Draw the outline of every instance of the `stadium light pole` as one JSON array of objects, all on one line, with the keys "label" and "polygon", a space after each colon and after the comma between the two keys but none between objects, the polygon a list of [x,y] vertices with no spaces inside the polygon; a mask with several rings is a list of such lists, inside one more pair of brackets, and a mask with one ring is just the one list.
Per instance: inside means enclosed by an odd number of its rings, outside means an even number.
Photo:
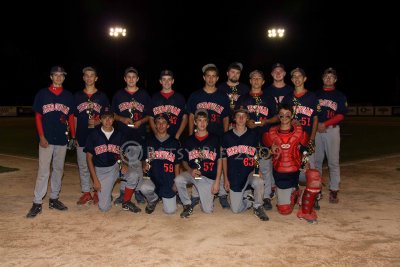
[{"label": "stadium light pole", "polygon": [[115,54],[115,74],[116,84],[118,80],[119,59],[118,44],[120,41],[120,39],[122,39],[126,37],[127,36],[127,32],[126,28],[118,26],[116,27],[110,27],[109,30],[109,36],[116,41],[114,42]]}]

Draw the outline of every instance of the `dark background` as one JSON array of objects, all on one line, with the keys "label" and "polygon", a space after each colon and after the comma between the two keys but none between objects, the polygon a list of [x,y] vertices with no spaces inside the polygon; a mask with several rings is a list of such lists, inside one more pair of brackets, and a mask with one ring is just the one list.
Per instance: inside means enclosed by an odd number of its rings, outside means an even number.
[{"label": "dark background", "polygon": [[[83,89],[82,68],[88,65],[96,66],[99,73],[98,88],[106,92],[110,98],[116,90],[124,87],[123,70],[130,65],[138,68],[140,77],[139,85],[146,88],[151,93],[160,90],[158,80],[160,71],[165,68],[173,70],[175,74],[175,89],[186,96],[203,85],[201,67],[208,63],[214,63],[220,68],[220,83],[226,80],[226,68],[231,62],[238,61],[244,65],[241,81],[248,83],[248,73],[257,68],[266,73],[266,85],[271,83],[270,71],[272,63],[279,62],[284,64],[288,73],[295,67],[303,67],[308,77],[305,87],[312,91],[321,88],[321,74],[326,67],[335,67],[338,73],[337,88],[346,94],[350,104],[400,105],[399,51],[398,34],[399,16],[391,2],[377,1],[373,3],[346,1],[212,1],[137,1],[83,0],[79,1],[31,1],[26,3],[15,1],[2,8],[2,25],[1,58],[2,62],[1,89],[12,97],[0,97],[0,105],[32,105],[34,96],[39,89],[50,84],[49,71],[52,65],[63,65],[68,73],[64,87],[74,92]],[[266,38],[266,29],[273,26],[285,27],[287,36],[279,41]],[[113,39],[108,36],[109,27],[119,25],[127,28],[128,36],[123,39]],[[285,81],[291,84],[288,74]]]}]

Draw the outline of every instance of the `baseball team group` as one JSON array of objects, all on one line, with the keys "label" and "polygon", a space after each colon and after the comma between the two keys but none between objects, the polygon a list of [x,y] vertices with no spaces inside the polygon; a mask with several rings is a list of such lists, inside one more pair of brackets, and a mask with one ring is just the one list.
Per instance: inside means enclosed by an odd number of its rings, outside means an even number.
[{"label": "baseball team group", "polygon": [[[265,211],[273,209],[271,200],[276,197],[276,210],[283,215],[291,214],[298,204],[297,217],[311,223],[317,223],[317,212],[320,208],[319,201],[322,197],[322,169],[325,158],[328,166],[329,203],[338,203],[340,180],[339,152],[340,148],[340,125],[347,112],[347,101],[345,95],[335,88],[337,74],[335,69],[329,68],[322,72],[322,88],[313,92],[306,89],[307,76],[303,68],[295,68],[289,73],[293,87],[285,82],[286,70],[282,63],[273,64],[270,74],[273,82],[266,87],[264,72],[255,69],[249,73],[249,85],[240,81],[243,65],[239,62],[233,62],[226,70],[227,81],[219,82],[219,71],[215,64],[207,64],[202,67],[204,86],[190,94],[188,100],[180,93],[173,90],[174,75],[171,70],[162,70],[158,79],[162,89],[152,95],[138,85],[139,73],[135,67],[129,67],[122,73],[126,86],[115,92],[110,102],[105,93],[95,87],[99,75],[93,66],[83,68],[84,89],[73,94],[62,87],[67,74],[62,66],[53,66],[50,71],[51,86],[42,89],[36,94],[33,105],[39,142],[39,164],[32,205],[26,217],[33,218],[42,212],[43,200],[47,193],[50,178],[49,208],[64,211],[69,209],[59,199],[67,149],[76,149],[81,189],[77,205],[95,204],[104,213],[114,206],[121,206],[123,210],[138,213],[141,209],[135,202],[146,204],[145,213],[152,214],[160,202],[165,214],[175,214],[181,204],[180,218],[189,218],[197,204],[204,213],[213,213],[215,199],[219,200],[222,208],[238,213],[251,209],[255,216],[264,221],[270,220]],[[114,198],[112,194],[114,186],[119,186],[119,196]]]}]

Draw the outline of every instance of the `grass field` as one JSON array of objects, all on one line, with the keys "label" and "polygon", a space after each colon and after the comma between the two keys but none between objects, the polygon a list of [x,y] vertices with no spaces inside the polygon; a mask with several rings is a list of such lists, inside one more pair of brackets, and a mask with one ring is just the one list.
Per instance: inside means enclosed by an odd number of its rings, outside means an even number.
[{"label": "grass field", "polygon": [[[341,162],[343,162],[381,156],[400,152],[400,142],[397,140],[400,135],[400,117],[347,117],[344,122],[341,129],[342,136],[341,155]],[[33,117],[2,117],[0,120],[1,129],[0,134],[0,153],[33,157],[38,157],[38,142]],[[76,163],[76,158],[75,152],[68,151],[66,161]]]}]

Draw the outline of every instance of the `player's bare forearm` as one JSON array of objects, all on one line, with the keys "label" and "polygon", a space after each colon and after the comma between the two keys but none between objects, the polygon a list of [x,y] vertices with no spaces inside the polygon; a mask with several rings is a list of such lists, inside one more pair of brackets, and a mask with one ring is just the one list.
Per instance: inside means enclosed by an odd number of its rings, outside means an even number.
[{"label": "player's bare forearm", "polygon": [[224,180],[226,176],[227,178],[227,158],[223,158],[222,161],[222,165],[224,178]]},{"label": "player's bare forearm", "polygon": [[[86,153],[86,158],[89,171],[91,177],[94,184],[97,181],[99,184],[99,180],[95,171],[94,165],[93,162],[93,155],[89,152]],[[98,190],[97,188],[94,189]]]},{"label": "player's bare forearm", "polygon": [[152,117],[149,118],[149,123],[151,128],[154,134],[155,133],[156,133],[155,123],[154,122],[154,118]]},{"label": "player's bare forearm", "polygon": [[310,140],[314,141],[315,139],[316,133],[318,129],[318,116],[314,116],[313,119],[313,124],[311,133],[310,137]]},{"label": "player's bare forearm", "polygon": [[178,139],[179,139],[181,135],[186,127],[186,126],[188,123],[188,118],[187,114],[184,114],[182,118],[182,121],[180,126],[176,134],[175,138]]},{"label": "player's bare forearm", "polygon": [[229,129],[229,116],[226,116],[225,118],[224,116],[223,123],[224,132],[227,132]]},{"label": "player's bare forearm", "polygon": [[188,121],[189,126],[188,131],[189,135],[192,135],[194,131],[194,116],[191,112],[189,115],[189,123]]},{"label": "player's bare forearm", "polygon": [[175,176],[178,176],[180,173],[180,164],[175,164],[174,166],[174,170]]}]

